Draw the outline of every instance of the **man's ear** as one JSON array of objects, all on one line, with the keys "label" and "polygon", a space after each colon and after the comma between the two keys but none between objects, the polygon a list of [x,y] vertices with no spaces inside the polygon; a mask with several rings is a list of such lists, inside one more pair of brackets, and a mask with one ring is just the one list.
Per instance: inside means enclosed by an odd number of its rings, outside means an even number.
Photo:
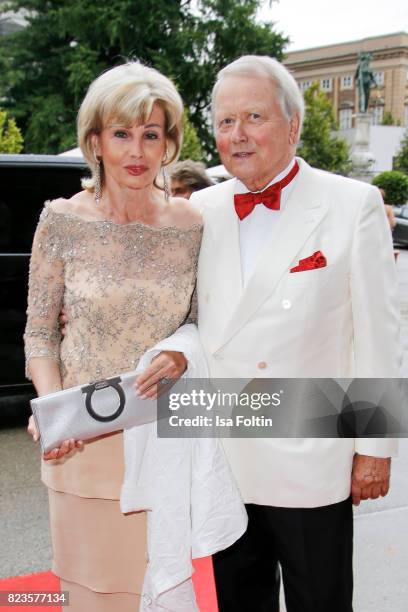
[{"label": "man's ear", "polygon": [[296,113],[291,119],[289,125],[289,144],[291,145],[295,145],[297,144],[299,139],[300,117],[298,113]]}]

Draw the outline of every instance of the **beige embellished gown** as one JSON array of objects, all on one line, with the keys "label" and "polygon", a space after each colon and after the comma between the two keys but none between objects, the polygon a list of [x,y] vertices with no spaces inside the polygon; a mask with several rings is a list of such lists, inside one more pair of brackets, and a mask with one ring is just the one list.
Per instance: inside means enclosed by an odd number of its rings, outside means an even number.
[{"label": "beige embellished gown", "polygon": [[[34,239],[30,267],[29,291],[25,342],[27,364],[32,357],[46,357],[59,363],[63,389],[135,369],[141,355],[160,340],[170,335],[185,321],[190,309],[203,226],[198,224],[186,229],[173,227],[153,228],[137,222],[122,225],[107,221],[88,221],[70,213],[55,212],[49,202],[42,212]],[[118,501],[124,473],[122,433],[117,433],[86,443],[83,450],[58,460],[42,461],[42,478],[49,490],[51,530],[54,556],[52,569],[62,580],[62,585],[69,589],[73,610],[136,612],[145,569],[145,513],[121,514]],[[68,317],[65,336],[61,338],[58,327],[58,316],[63,305]]]}]

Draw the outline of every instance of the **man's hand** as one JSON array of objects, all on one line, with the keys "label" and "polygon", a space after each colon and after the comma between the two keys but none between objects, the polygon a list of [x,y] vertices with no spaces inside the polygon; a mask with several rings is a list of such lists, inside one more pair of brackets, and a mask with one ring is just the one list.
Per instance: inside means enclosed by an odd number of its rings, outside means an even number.
[{"label": "man's hand", "polygon": [[60,313],[58,320],[59,320],[59,327],[61,335],[64,337],[66,333],[66,325],[68,322],[68,318],[65,311],[64,307],[62,307]]},{"label": "man's hand", "polygon": [[179,379],[185,371],[188,363],[183,353],[174,351],[163,351],[153,359],[149,367],[137,377],[135,385],[138,395],[144,398],[154,399],[170,389],[168,384],[160,384],[161,379]]},{"label": "man's hand", "polygon": [[387,494],[389,489],[391,460],[390,458],[380,458],[362,455],[355,453],[353,461],[352,478],[351,491],[353,504],[358,506],[361,500],[374,499]]}]

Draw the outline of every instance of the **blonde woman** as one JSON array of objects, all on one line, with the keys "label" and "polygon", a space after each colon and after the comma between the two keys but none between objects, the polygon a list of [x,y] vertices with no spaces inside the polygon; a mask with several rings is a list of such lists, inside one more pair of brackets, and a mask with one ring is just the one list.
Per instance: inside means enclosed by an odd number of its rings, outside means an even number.
[{"label": "blonde woman", "polygon": [[[157,185],[157,178],[165,167],[177,158],[182,140],[182,102],[173,84],[162,74],[135,61],[105,72],[92,83],[79,111],[78,122],[79,145],[92,172],[92,178],[84,183],[85,189],[68,200],[61,199],[45,204],[34,239],[30,269],[27,325],[25,335],[27,368],[39,395],[132,370],[146,350],[175,331],[189,314],[202,231],[201,217],[186,200],[168,197]],[[145,513],[122,516],[119,506],[120,489],[123,479],[123,442],[121,432],[84,443],[68,440],[45,456],[42,465],[42,478],[49,491],[54,573],[61,577],[61,588],[69,591],[71,610],[134,612],[138,607],[145,568]],[[163,376],[180,376],[187,366],[182,353],[168,352],[159,356],[141,381],[141,394],[154,396],[156,380]],[[69,320],[62,340],[58,329],[58,317],[62,307]],[[34,424],[30,419],[29,432],[38,440]]]}]

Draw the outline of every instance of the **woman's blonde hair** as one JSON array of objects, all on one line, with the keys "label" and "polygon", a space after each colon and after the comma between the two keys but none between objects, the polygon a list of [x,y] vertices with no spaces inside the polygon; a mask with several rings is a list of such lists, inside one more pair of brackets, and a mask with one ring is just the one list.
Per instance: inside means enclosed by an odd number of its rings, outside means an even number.
[{"label": "woman's blonde hair", "polygon": [[[92,191],[95,185],[95,173],[97,165],[92,142],[92,135],[100,133],[110,120],[114,119],[123,125],[131,127],[135,124],[145,124],[156,102],[161,107],[165,115],[165,133],[167,148],[167,153],[163,165],[167,165],[177,160],[181,148],[183,131],[183,104],[181,98],[174,85],[169,79],[154,69],[146,66],[136,61],[132,61],[109,70],[103,73],[92,82],[78,112],[77,126],[78,142],[85,159],[92,172],[91,178],[84,179],[82,184],[85,189]],[[101,179],[103,185],[103,164],[101,164]]]}]

